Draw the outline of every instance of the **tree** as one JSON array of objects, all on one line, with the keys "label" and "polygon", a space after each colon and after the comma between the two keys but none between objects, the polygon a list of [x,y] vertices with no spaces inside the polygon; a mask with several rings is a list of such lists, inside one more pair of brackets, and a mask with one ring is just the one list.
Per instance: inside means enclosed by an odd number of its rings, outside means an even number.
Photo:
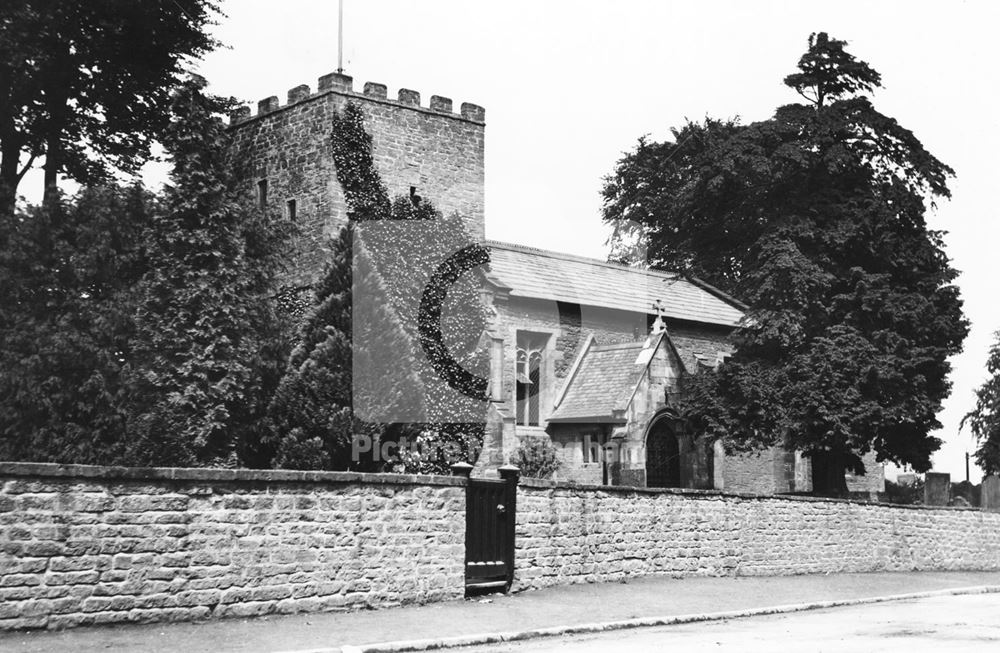
[{"label": "tree", "polygon": [[211,0],[146,0],[137,3],[112,0],[71,1],[67,0],[9,0],[0,5],[0,213],[12,213],[18,185],[33,161],[44,156],[46,200],[53,201],[58,174],[89,185],[106,180],[111,167],[133,174],[148,157],[151,143],[167,122],[170,90],[180,81],[184,60],[201,56],[216,44],[204,31],[217,7]]},{"label": "tree", "polygon": [[960,427],[964,427],[968,422],[978,443],[976,454],[976,462],[987,475],[1000,473],[1000,331],[995,334],[997,340],[991,347],[986,365],[986,370],[989,377],[976,392],[976,407],[963,417]]},{"label": "tree", "polygon": [[146,271],[145,232],[157,202],[140,187],[108,186],[84,190],[75,198],[16,214],[0,214],[0,357],[0,459],[67,463],[120,464],[128,440],[125,428],[127,409],[123,370],[130,357],[134,330],[135,286]]},{"label": "tree", "polygon": [[808,101],[779,107],[771,119],[749,124],[708,119],[674,131],[674,142],[654,143],[641,139],[636,150],[622,159],[604,185],[604,219],[615,227],[613,256],[628,257],[630,245],[641,239],[653,264],[700,277],[750,305],[743,327],[735,334],[736,353],[706,382],[712,389],[687,400],[684,410],[711,435],[725,438],[730,449],[747,450],[785,444],[812,456],[817,492],[845,493],[844,468],[861,469],[860,455],[874,449],[878,458],[925,470],[941,441],[929,433],[940,426],[935,416],[950,388],[948,356],[958,352],[968,329],[950,266],[942,248],[942,233],[928,230],[923,216],[936,197],[949,197],[946,181],[954,172],[929,153],[912,133],[875,109],[866,95],[880,85],[880,74],[845,51],[845,43],[821,33],[810,36],[809,48],[785,83]]},{"label": "tree", "polygon": [[223,116],[234,102],[203,94],[204,79],[192,78],[179,85],[172,97],[173,119],[163,135],[163,143],[173,163],[172,186],[166,187],[160,208],[152,218],[148,270],[139,284],[135,339],[130,364],[130,434],[134,464],[207,465],[238,464],[240,450],[260,457],[259,445],[242,440],[263,437],[255,422],[263,416],[268,394],[267,381],[281,351],[269,337],[282,329],[274,310],[275,278],[290,230],[287,221],[252,207],[235,184],[226,154]]}]

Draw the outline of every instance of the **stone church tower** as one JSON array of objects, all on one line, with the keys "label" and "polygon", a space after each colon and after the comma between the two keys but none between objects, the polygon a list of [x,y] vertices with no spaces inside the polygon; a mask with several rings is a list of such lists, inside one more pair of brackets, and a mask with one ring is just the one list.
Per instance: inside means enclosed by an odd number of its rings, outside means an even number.
[{"label": "stone church tower", "polygon": [[422,106],[420,92],[401,88],[395,100],[388,98],[386,85],[367,81],[362,92],[355,92],[351,76],[333,73],[320,77],[316,93],[305,84],[289,89],[284,106],[275,95],[259,101],[256,116],[246,106],[231,116],[231,153],[245,173],[247,188],[271,211],[283,211],[300,229],[286,283],[291,288],[305,289],[319,276],[329,255],[329,239],[346,220],[345,204],[332,159],[329,141],[333,115],[351,101],[359,105],[365,114],[366,128],[373,137],[373,157],[391,196],[416,194],[428,199],[446,216],[457,212],[466,222],[471,237],[481,240],[484,236],[484,147],[485,109],[465,102],[455,114],[452,99],[435,95],[430,97],[429,106]]}]

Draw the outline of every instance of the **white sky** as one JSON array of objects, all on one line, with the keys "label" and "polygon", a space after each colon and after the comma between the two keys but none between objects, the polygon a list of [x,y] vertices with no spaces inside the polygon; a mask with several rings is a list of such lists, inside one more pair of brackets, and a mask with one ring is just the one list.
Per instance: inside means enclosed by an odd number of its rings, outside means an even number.
[{"label": "white sky", "polygon": [[[959,420],[974,405],[974,390],[985,378],[984,364],[993,331],[1000,329],[996,284],[998,262],[992,256],[1000,231],[992,210],[1000,140],[997,126],[1000,2],[754,2],[575,1],[345,0],[344,68],[360,90],[366,80],[387,83],[391,98],[400,86],[420,91],[425,105],[433,93],[486,107],[486,229],[488,237],[603,258],[607,231],[600,219],[600,180],[643,133],[661,141],[686,118],[741,116],[744,121],[766,119],[778,105],[799,100],[780,80],[793,70],[811,31],[825,31],[850,43],[849,51],[881,72],[885,88],[873,97],[877,108],[914,131],[932,153],[954,168],[953,199],[928,218],[932,227],[949,231],[946,251],[962,274],[959,282],[972,328],[964,353],[954,359],[953,392],[941,415],[944,446],[935,458],[935,468],[964,480],[964,454],[974,448],[969,432],[958,433]],[[305,83],[315,90],[317,77],[337,68],[337,4],[336,0],[225,0],[216,36],[230,48],[209,55],[199,68],[215,93],[238,96],[252,104],[272,94],[284,100],[287,89]],[[973,464],[972,480],[981,476]]]}]

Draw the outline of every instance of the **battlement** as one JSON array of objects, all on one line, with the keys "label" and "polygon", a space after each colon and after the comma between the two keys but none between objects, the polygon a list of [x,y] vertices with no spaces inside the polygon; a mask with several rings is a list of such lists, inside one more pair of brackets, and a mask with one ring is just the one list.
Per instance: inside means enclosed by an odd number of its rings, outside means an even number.
[{"label": "battlement", "polygon": [[485,122],[485,109],[478,105],[466,102],[461,103],[459,113],[454,113],[452,99],[436,95],[431,96],[427,107],[421,106],[421,96],[419,92],[403,88],[399,89],[395,100],[389,99],[386,85],[375,82],[365,82],[362,92],[353,91],[353,77],[336,72],[321,76],[318,80],[317,91],[313,93],[308,85],[299,85],[288,90],[285,104],[281,105],[278,96],[271,96],[259,101],[257,105],[257,113],[253,114],[251,108],[245,105],[238,108],[230,114],[230,125],[235,126],[273,113],[330,93],[352,96],[429,113],[448,116],[481,124]]}]

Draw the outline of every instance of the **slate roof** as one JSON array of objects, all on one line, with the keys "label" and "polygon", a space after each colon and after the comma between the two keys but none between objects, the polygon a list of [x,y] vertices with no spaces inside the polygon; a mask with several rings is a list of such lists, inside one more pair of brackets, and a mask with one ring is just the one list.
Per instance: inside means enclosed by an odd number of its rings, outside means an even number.
[{"label": "slate roof", "polygon": [[578,369],[570,380],[562,401],[549,419],[550,422],[602,422],[625,423],[624,417],[614,415],[615,411],[621,411],[625,409],[637,384],[646,368],[645,364],[636,365],[637,357],[643,349],[644,342],[607,345],[593,345],[584,353]]},{"label": "slate roof", "polygon": [[654,313],[653,306],[658,299],[662,302],[665,317],[736,327],[743,314],[735,301],[727,301],[675,273],[640,269],[579,256],[488,240],[484,244],[491,249],[490,276],[504,286],[509,287],[511,296],[551,300],[649,314]]}]

